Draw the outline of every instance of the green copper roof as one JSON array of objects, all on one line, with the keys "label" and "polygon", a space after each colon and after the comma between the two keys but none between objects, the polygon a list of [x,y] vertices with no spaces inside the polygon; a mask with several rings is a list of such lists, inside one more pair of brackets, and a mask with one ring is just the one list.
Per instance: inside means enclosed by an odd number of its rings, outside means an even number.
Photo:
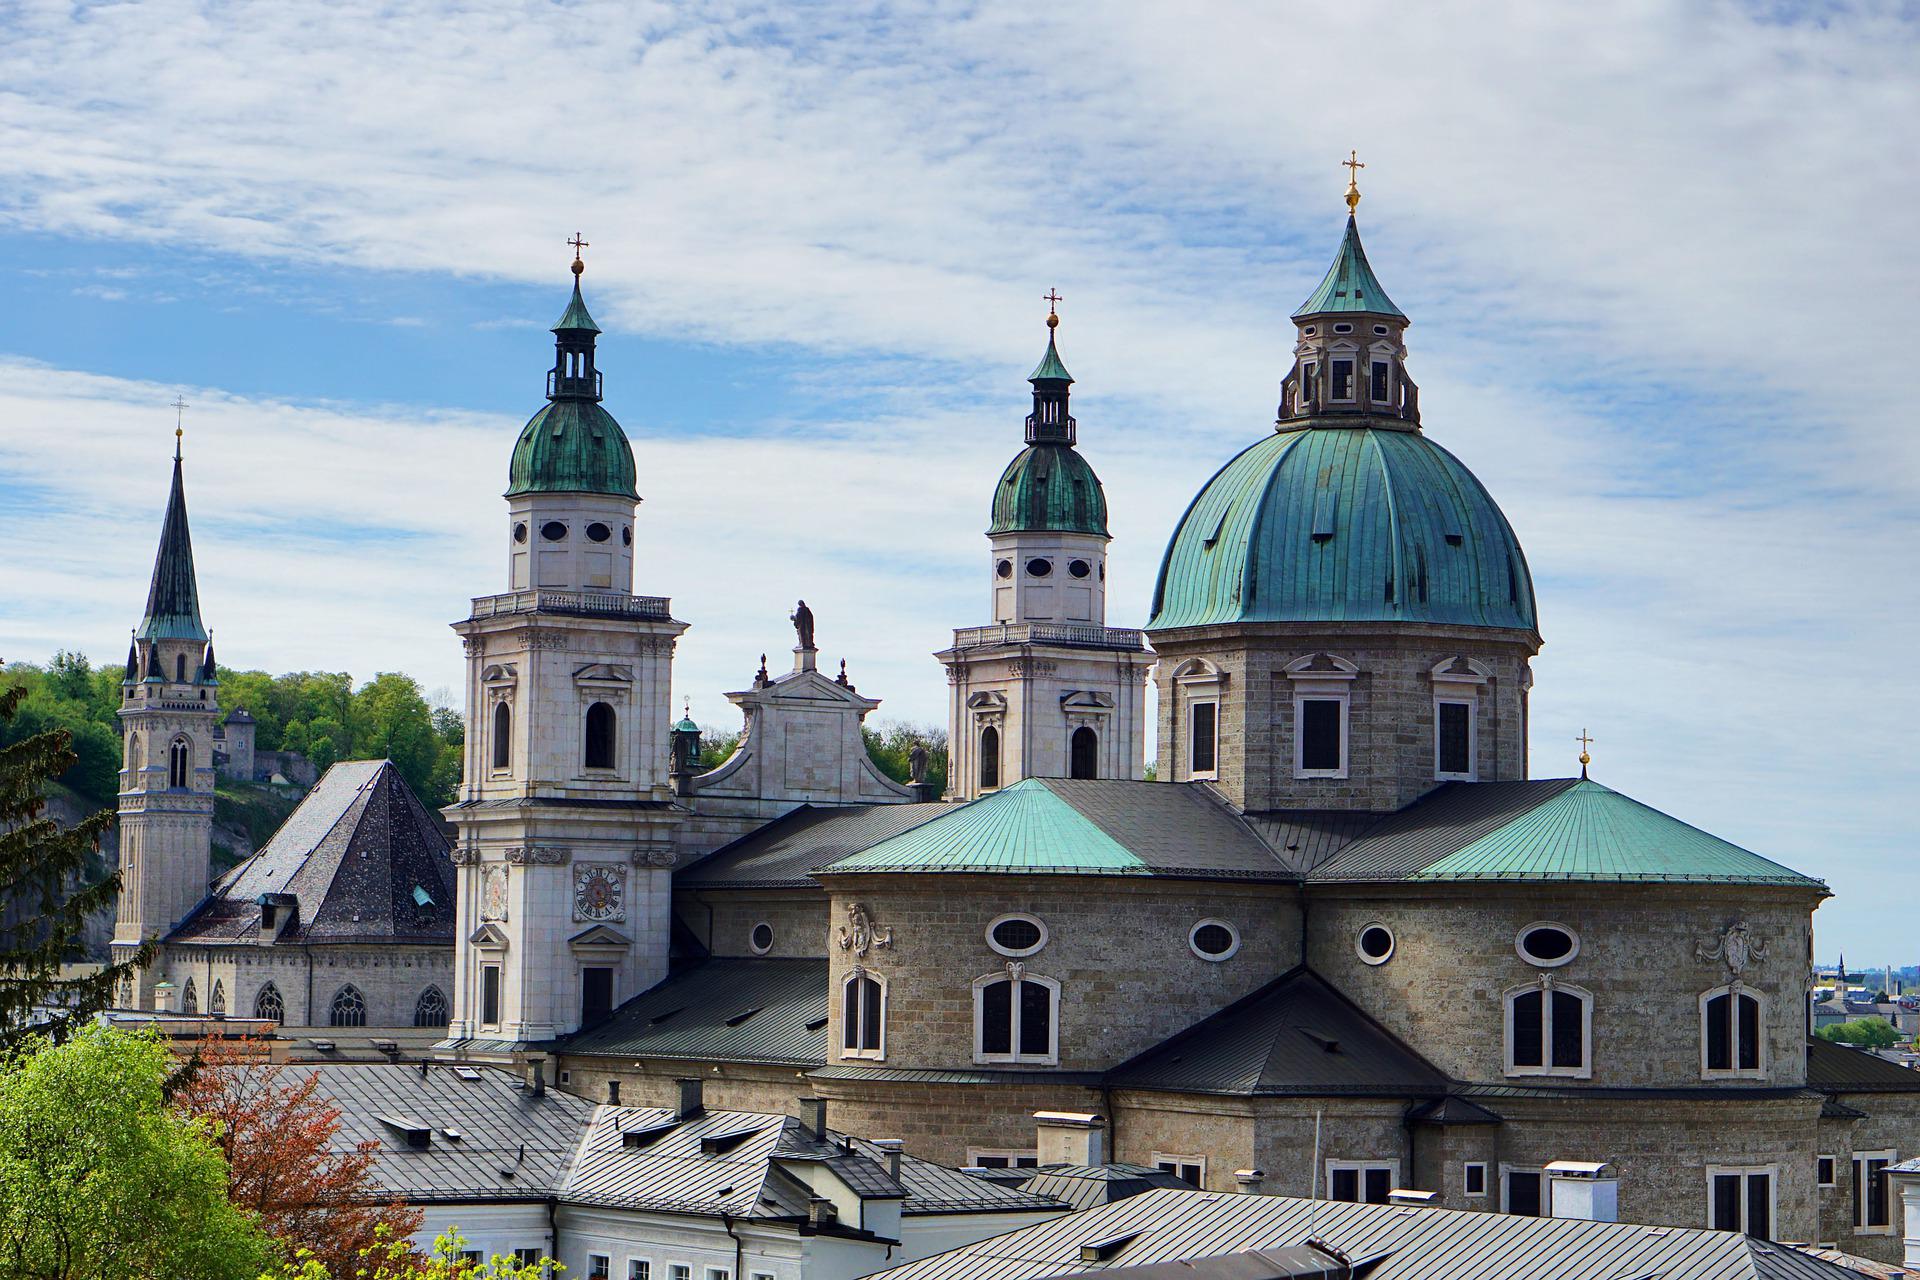
[{"label": "green copper roof", "polygon": [[1030,376],[1029,381],[1055,380],[1071,383],[1073,379],[1066,369],[1058,354],[1053,333],[1050,329],[1048,345],[1043,359]]},{"label": "green copper roof", "polygon": [[1066,873],[1113,875],[1150,875],[1150,868],[1042,782],[1031,777],[960,807],[945,815],[830,864],[833,872],[884,871]]},{"label": "green copper roof", "polygon": [[1029,445],[1008,464],[995,490],[989,534],[1017,531],[1055,531],[1107,535],[1107,511],[1102,487],[1091,467],[1073,447],[1065,444],[1048,443]]},{"label": "green copper roof", "polygon": [[1315,314],[1342,312],[1361,312],[1407,319],[1393,303],[1371,270],[1360,240],[1355,219],[1350,215],[1338,254],[1324,279],[1315,291],[1292,315],[1297,320]]},{"label": "green copper roof", "polygon": [[1195,497],[1169,541],[1156,586],[1150,630],[1247,621],[1407,621],[1536,630],[1532,581],[1519,543],[1503,514],[1475,477],[1454,456],[1419,432],[1325,425],[1269,435],[1228,462]]},{"label": "green copper roof", "polygon": [[146,606],[139,632],[146,639],[188,639],[205,641],[208,637],[201,619],[184,490],[181,458],[175,453],[171,488]]},{"label": "green copper roof", "polygon": [[684,716],[682,720],[673,726],[673,732],[686,732],[699,733],[699,726],[688,717]]},{"label": "green copper roof", "polygon": [[533,416],[521,433],[512,454],[508,496],[532,492],[579,492],[609,494],[638,500],[635,465],[630,444],[615,419],[595,401],[569,398],[551,401]]},{"label": "green copper roof", "polygon": [[1499,879],[1740,883],[1824,887],[1820,881],[1807,877],[1592,781],[1583,779],[1521,816],[1412,875],[1414,880],[1466,880]]},{"label": "green copper roof", "polygon": [[582,331],[597,334],[601,331],[586,308],[581,292],[577,276],[570,301],[563,315],[551,331],[557,333],[564,331]]}]

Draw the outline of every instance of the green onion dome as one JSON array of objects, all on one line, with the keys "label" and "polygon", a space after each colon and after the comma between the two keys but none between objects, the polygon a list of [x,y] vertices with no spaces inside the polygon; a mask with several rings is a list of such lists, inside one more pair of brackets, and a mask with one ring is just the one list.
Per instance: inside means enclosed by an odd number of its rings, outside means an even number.
[{"label": "green onion dome", "polygon": [[1233,458],[1204,487],[1186,510],[1166,550],[1156,585],[1150,630],[1247,622],[1417,622],[1537,631],[1535,604],[1528,566],[1512,528],[1484,487],[1457,458],[1416,430],[1319,426],[1273,433]]},{"label": "green onion dome", "polygon": [[1038,443],[1027,446],[1008,464],[995,490],[989,534],[1035,531],[1068,532],[1108,536],[1106,503],[1101,485],[1091,466],[1070,444]]},{"label": "green onion dome", "polygon": [[614,417],[593,400],[568,398],[552,400],[531,418],[520,435],[512,454],[508,496],[544,492],[577,492],[607,494],[638,500],[635,463],[628,439]]}]

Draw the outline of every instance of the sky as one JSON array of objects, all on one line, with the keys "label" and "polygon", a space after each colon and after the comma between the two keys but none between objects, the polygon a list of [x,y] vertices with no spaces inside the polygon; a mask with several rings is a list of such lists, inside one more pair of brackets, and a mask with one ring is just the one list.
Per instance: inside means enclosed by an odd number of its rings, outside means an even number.
[{"label": "sky", "polygon": [[1502,505],[1530,556],[1544,637],[1532,703],[1534,776],[1565,775],[1590,730],[1596,779],[1830,883],[1815,950],[1859,966],[1920,961],[1906,918],[1920,883],[1911,834],[1920,720],[1912,653],[1920,524],[1920,436],[1908,328],[1920,288],[1920,14],[1906,4],[1205,3],[644,4],[519,2],[0,4],[0,658],[40,661],[62,646],[116,662],[145,600],[180,396],[202,606],[228,666],[408,673],[450,700],[463,659],[447,624],[506,583],[504,477],[515,431],[540,404],[575,230],[583,233],[608,406],[632,437],[641,481],[636,592],[669,596],[685,622],[674,682],[704,726],[738,727],[724,694],[790,645],[793,599],[810,601],[827,664],[841,659],[882,720],[941,721],[946,683],[932,652],[989,613],[986,513],[996,475],[1018,448],[1050,288],[1057,287],[1082,448],[1104,481],[1112,518],[1109,622],[1141,626],[1172,523],[1213,470],[1270,429],[1298,306],[1337,247],[1349,148],[1363,160],[1359,217],[1374,269],[1405,313],[1426,431],[1466,461]]}]

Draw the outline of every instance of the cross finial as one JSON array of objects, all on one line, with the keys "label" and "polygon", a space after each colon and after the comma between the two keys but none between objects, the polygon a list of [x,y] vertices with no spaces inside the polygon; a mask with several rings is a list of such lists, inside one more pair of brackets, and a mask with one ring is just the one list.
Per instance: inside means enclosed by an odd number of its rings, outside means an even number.
[{"label": "cross finial", "polygon": [[1583,727],[1582,734],[1575,740],[1581,744],[1582,749],[1579,757],[1579,761],[1582,767],[1582,780],[1586,779],[1588,767],[1592,761],[1588,749],[1595,741],[1588,735],[1587,730]]},{"label": "cross finial", "polygon": [[190,407],[184,400],[183,395],[177,394],[172,406],[176,408],[176,461],[181,458],[181,442],[183,435],[183,415],[185,407]]},{"label": "cross finial", "polygon": [[581,255],[581,250],[586,247],[590,247],[590,243],[584,240],[580,232],[576,231],[575,235],[566,242],[574,249],[574,258],[571,269],[577,278],[584,272],[584,265]]},{"label": "cross finial", "polygon": [[1350,169],[1349,184],[1345,199],[1351,215],[1355,210],[1361,197],[1357,185],[1357,171],[1367,165],[1357,160],[1357,151],[1350,150],[1349,160],[1340,163]]},{"label": "cross finial", "polygon": [[1050,287],[1049,293],[1042,298],[1049,302],[1049,316],[1047,322],[1049,329],[1058,328],[1057,303],[1063,299],[1063,295],[1059,295],[1056,288]]}]

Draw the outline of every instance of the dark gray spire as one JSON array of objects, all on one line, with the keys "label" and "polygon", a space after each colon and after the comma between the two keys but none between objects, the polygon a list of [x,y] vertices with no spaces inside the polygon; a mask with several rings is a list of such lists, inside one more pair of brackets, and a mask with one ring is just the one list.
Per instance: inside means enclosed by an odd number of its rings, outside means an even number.
[{"label": "dark gray spire", "polygon": [[170,496],[150,585],[149,594],[139,634],[147,640],[174,639],[208,640],[208,635],[201,620],[183,482],[182,461],[177,438]]}]

